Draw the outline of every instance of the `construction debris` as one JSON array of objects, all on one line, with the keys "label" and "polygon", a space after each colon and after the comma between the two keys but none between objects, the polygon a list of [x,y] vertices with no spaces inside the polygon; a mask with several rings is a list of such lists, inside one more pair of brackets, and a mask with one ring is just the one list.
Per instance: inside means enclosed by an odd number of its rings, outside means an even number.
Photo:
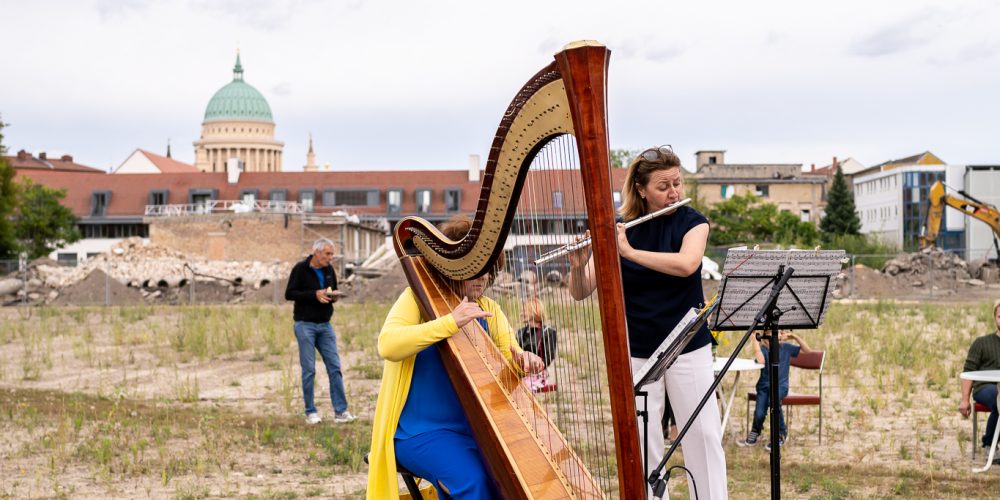
[{"label": "construction debris", "polygon": [[[7,303],[28,301],[32,303],[115,304],[149,300],[176,302],[186,301],[182,289],[187,291],[187,301],[231,302],[240,301],[244,290],[255,290],[288,276],[293,263],[275,261],[270,263],[256,262],[214,261],[188,255],[135,238],[129,238],[112,247],[109,252],[97,255],[74,267],[61,266],[46,258],[32,262],[24,272],[17,272],[0,281],[0,299]],[[136,290],[133,294],[126,289]]]}]

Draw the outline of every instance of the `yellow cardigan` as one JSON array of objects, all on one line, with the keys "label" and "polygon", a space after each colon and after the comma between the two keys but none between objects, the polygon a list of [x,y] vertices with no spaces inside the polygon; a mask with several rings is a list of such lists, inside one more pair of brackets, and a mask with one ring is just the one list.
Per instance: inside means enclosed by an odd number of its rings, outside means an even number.
[{"label": "yellow cardigan", "polygon": [[[425,348],[458,332],[457,324],[450,314],[429,322],[423,322],[416,297],[408,287],[399,297],[389,312],[378,338],[378,353],[385,360],[381,385],[373,419],[367,490],[367,499],[398,499],[399,492],[393,440],[401,412],[406,401],[413,373],[416,354]],[[508,361],[512,361],[511,344],[520,352],[520,347],[514,338],[509,322],[497,303],[487,297],[480,297],[476,302],[485,311],[493,313],[487,320],[489,331],[494,342]]]}]

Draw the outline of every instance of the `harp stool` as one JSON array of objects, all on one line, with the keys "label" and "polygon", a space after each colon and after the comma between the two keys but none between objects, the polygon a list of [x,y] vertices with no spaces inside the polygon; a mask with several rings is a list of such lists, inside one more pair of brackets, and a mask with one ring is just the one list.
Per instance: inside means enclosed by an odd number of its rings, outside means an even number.
[{"label": "harp stool", "polygon": [[[414,500],[422,500],[423,498],[415,478],[414,474],[397,462],[397,471],[402,478],[411,496]],[[364,457],[364,461],[367,465],[369,462],[369,455],[367,452]]]}]

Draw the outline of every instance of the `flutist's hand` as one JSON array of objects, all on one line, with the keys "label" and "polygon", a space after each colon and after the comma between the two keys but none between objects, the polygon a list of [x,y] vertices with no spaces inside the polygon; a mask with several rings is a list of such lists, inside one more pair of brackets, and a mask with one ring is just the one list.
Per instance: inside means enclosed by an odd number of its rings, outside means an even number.
[{"label": "flutist's hand", "polygon": [[[591,249],[590,245],[588,245],[570,252],[568,255],[571,267],[579,269],[586,265],[590,259]],[[590,232],[588,229],[582,236],[578,236],[574,243],[578,243],[590,237]]]},{"label": "flutist's hand", "polygon": [[631,260],[629,256],[630,256],[634,249],[630,244],[626,236],[626,229],[624,223],[616,223],[616,231],[619,254],[624,258]]}]

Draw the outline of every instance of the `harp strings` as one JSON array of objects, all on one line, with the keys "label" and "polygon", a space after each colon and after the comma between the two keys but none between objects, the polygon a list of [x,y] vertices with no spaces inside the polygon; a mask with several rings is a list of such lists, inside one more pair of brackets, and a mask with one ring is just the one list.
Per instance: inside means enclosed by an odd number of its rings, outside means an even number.
[{"label": "harp strings", "polygon": [[[566,135],[549,142],[533,159],[519,200],[514,225],[506,243],[503,267],[497,270],[497,280],[487,294],[498,301],[510,320],[512,331],[516,332],[524,326],[538,303],[545,312],[541,330],[535,330],[536,335],[550,328],[556,330],[555,343],[544,335],[534,340],[542,342],[543,352],[556,353],[546,372],[543,386],[536,380],[535,404],[529,401],[518,401],[527,420],[534,422],[553,421],[605,491],[610,492],[617,488],[613,430],[596,293],[584,301],[573,300],[565,285],[570,270],[568,256],[536,266],[532,262],[544,252],[565,244],[587,228],[575,222],[587,214],[575,138]],[[584,481],[588,478],[568,478],[570,482]],[[505,384],[519,382],[505,379]],[[523,383],[532,383],[529,377]]]}]

